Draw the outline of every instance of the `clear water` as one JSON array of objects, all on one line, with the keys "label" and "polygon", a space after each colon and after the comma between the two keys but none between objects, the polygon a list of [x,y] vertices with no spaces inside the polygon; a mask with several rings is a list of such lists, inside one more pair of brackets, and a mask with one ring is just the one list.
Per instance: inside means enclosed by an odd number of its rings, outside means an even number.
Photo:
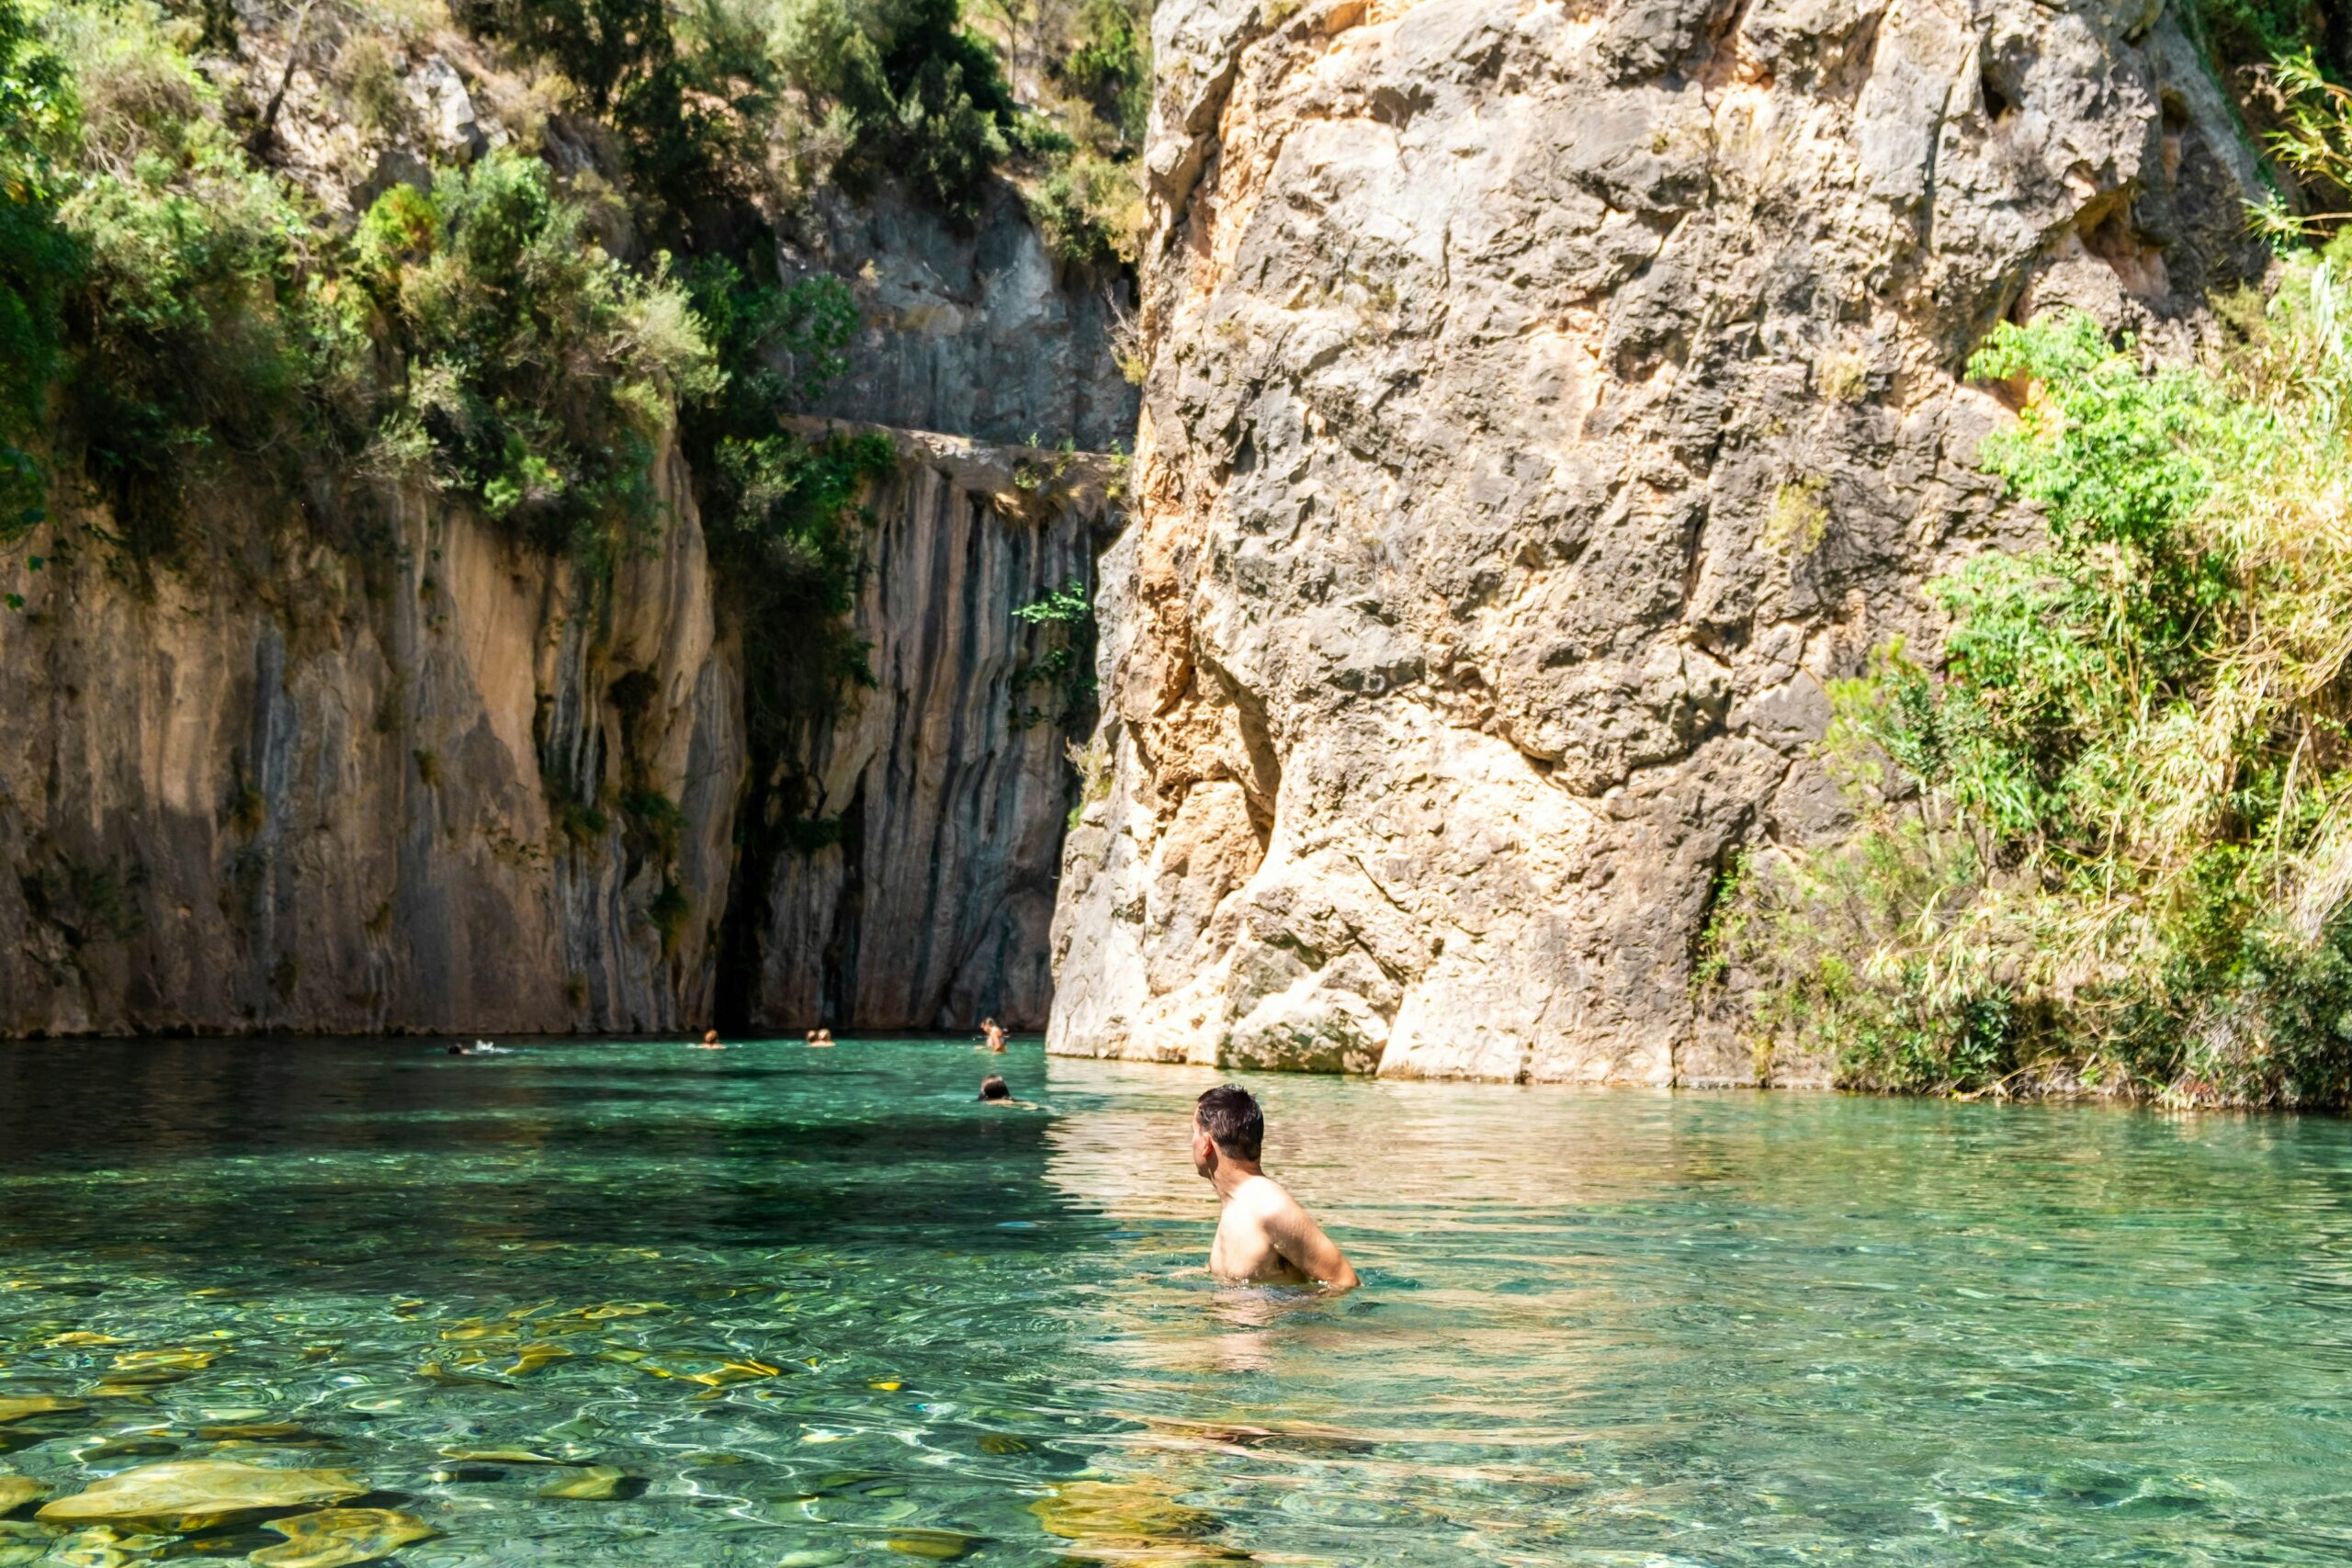
[{"label": "clear water", "polygon": [[[1042,1111],[983,1110],[971,1098],[989,1061],[959,1043],[545,1046],[494,1059],[450,1059],[415,1043],[42,1044],[0,1050],[0,1393],[79,1396],[88,1408],[0,1427],[0,1464],[62,1488],[168,1455],[350,1468],[443,1533],[400,1554],[404,1564],[1035,1563],[2343,1563],[2352,1550],[2352,1124],[1781,1096],[1648,1094],[1267,1078],[1271,1164],[1316,1207],[1370,1282],[1337,1303],[1215,1289],[1202,1272],[1215,1201],[1186,1164],[1182,1119],[1207,1076],[1184,1069],[1046,1060],[1030,1044],[999,1061]],[[579,1470],[457,1455],[507,1447],[627,1472],[613,1499],[543,1500],[539,1489]],[[251,1529],[176,1541],[150,1555],[232,1557],[277,1539]],[[0,1524],[0,1551],[25,1550],[24,1509]],[[86,1540],[52,1561],[105,1561]]]}]

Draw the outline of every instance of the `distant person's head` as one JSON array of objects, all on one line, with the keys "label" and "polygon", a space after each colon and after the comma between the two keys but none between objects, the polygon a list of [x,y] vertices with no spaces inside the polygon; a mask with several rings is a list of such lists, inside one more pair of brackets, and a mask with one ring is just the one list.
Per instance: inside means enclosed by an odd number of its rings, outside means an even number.
[{"label": "distant person's head", "polygon": [[1010,1100],[1012,1097],[1007,1082],[1001,1076],[991,1075],[983,1079],[978,1099],[984,1101],[998,1101]]},{"label": "distant person's head", "polygon": [[994,1030],[997,1026],[997,1021],[991,1016],[985,1018],[982,1021],[981,1028],[985,1031]]},{"label": "distant person's head", "polygon": [[717,1031],[715,1029],[707,1031],[703,1038],[704,1043],[708,1044],[716,1044],[719,1043],[719,1036]]},{"label": "distant person's head", "polygon": [[1226,1083],[1204,1091],[1197,1100],[1193,1120],[1193,1150],[1196,1170],[1204,1177],[1213,1176],[1221,1156],[1255,1165],[1261,1157],[1263,1134],[1263,1113],[1252,1095],[1238,1086]]}]

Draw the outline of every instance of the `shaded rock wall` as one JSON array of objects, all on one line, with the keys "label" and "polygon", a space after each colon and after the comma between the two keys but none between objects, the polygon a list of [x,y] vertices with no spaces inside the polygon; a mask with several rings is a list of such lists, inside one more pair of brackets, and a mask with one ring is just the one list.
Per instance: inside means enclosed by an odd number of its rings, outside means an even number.
[{"label": "shaded rock wall", "polygon": [[1112,348],[1115,321],[1132,304],[1130,284],[1107,270],[1057,262],[1012,185],[994,182],[975,228],[963,232],[934,212],[888,188],[854,202],[834,191],[820,191],[778,245],[787,276],[828,272],[849,283],[863,321],[844,377],[821,394],[816,412],[916,430],[949,432],[998,445],[1070,443],[1089,451],[1126,450],[1134,441],[1137,392],[1122,377]]},{"label": "shaded rock wall", "polygon": [[330,546],[304,528],[225,514],[207,519],[214,554],[140,581],[94,545],[31,571],[20,555],[0,588],[25,595],[25,613],[0,616],[0,1033],[672,1031],[712,1019],[728,921],[763,915],[752,1021],[782,1027],[963,1028],[991,1010],[1016,1026],[1041,1027],[1051,995],[1046,945],[1061,834],[1078,786],[1059,727],[1014,721],[1051,694],[1021,680],[1051,639],[1012,612],[1091,570],[1110,465],[897,432],[902,467],[867,497],[866,572],[854,619],[877,682],[808,739],[805,764],[848,829],[842,845],[781,857],[752,908],[729,908],[746,768],[740,667],[680,462],[661,468],[672,525],[603,586],[464,512],[410,496],[389,516],[389,536]]},{"label": "shaded rock wall", "polygon": [[2073,301],[2172,352],[2188,346],[2204,290],[2260,270],[2239,214],[2258,182],[2229,107],[2162,0],[1606,0],[1590,7],[1499,0],[1315,0],[1288,11],[1246,0],[1165,0],[1154,23],[1159,85],[1148,164],[1156,229],[1142,307],[1148,352],[1133,527],[1104,562],[1102,671],[1111,786],[1069,838],[1055,931],[1055,1051],[1423,1076],[1657,1083],[1754,1080],[1748,1051],[1694,1019],[1688,980],[1713,883],[1736,845],[1802,842],[1838,825],[1838,803],[1809,750],[1826,720],[1826,685],[1893,635],[1933,642],[1918,587],[1939,566],[2029,523],[1999,511],[1973,452],[2006,410],[1958,379],[1970,349],[2002,314]]},{"label": "shaded rock wall", "polygon": [[842,819],[840,843],[779,855],[771,882],[754,1017],[777,1028],[850,1020],[865,1028],[964,1029],[990,1012],[1012,1028],[1042,1028],[1052,995],[1046,947],[1061,834],[1079,786],[1057,724],[1017,721],[1020,711],[1055,708],[1054,693],[1023,677],[1044,653],[1051,634],[1019,623],[1012,612],[1071,580],[1091,583],[1095,536],[1107,527],[1106,463],[1077,459],[1053,479],[1054,457],[899,430],[900,471],[872,496],[864,585],[853,619],[877,680],[843,717],[811,735],[802,764],[820,786],[815,814]]},{"label": "shaded rock wall", "polygon": [[[140,582],[93,544],[31,571],[21,551],[4,575],[26,605],[0,625],[0,1032],[667,1029],[708,1012],[715,916],[706,890],[725,888],[743,757],[734,662],[714,620],[710,576],[682,466],[673,455],[658,469],[672,524],[648,555],[624,562],[606,591],[467,513],[411,497],[390,516],[388,536],[339,550],[301,528],[224,512],[204,518],[209,556]],[[612,804],[628,791],[673,802],[681,821],[667,844]],[[683,916],[656,919],[671,885],[688,890]]]}]

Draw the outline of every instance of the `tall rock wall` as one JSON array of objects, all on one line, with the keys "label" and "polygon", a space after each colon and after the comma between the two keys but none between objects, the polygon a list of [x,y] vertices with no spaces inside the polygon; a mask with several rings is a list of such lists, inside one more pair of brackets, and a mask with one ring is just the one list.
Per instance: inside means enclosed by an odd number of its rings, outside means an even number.
[{"label": "tall rock wall", "polygon": [[[665,526],[601,581],[439,499],[409,494],[330,544],[311,525],[227,513],[203,517],[201,558],[141,573],[93,542],[65,553],[38,536],[0,581],[26,604],[0,622],[0,1032],[641,1032],[703,1028],[718,1013],[722,979],[749,994],[748,1021],[777,1027],[964,1028],[991,1010],[1016,1027],[1041,1027],[1051,998],[1046,944],[1060,840],[1078,786],[1059,724],[1018,720],[1057,701],[1034,672],[1059,633],[1023,625],[1013,611],[1091,572],[1109,512],[1106,461],[893,431],[900,464],[865,496],[865,574],[854,621],[876,681],[809,736],[799,763],[819,784],[816,813],[841,820],[840,843],[779,857],[757,886],[737,874],[746,765],[741,664],[679,459],[659,465]],[[756,972],[721,976],[739,953]],[[757,942],[729,940],[749,919]]]},{"label": "tall rock wall", "polygon": [[1937,567],[2010,529],[1973,458],[2002,405],[1959,380],[1969,350],[1997,318],[2070,301],[2177,350],[2207,289],[2258,271],[2239,205],[2257,182],[2227,104],[2164,0],[1600,0],[1590,6],[1502,0],[1163,0],[1154,29],[1159,65],[1144,321],[1149,350],[1133,526],[1104,562],[1102,750],[1112,773],[1069,840],[1054,936],[1056,1051],[1393,1074],[1664,1084],[1753,1078],[1746,1051],[1707,1035],[1689,1001],[1692,954],[1719,872],[1742,842],[1802,841],[1837,825],[1838,803],[1809,750],[1826,721],[1825,686],[1893,636],[1932,641],[1917,587]]},{"label": "tall rock wall", "polygon": [[842,716],[811,735],[801,764],[818,784],[814,814],[840,821],[838,842],[779,854],[770,884],[754,1017],[774,1027],[849,1019],[866,1028],[956,1029],[991,1013],[1013,1029],[1043,1027],[1052,995],[1046,948],[1060,840],[1079,787],[1057,719],[1062,697],[1040,669],[1054,633],[1022,624],[1013,612],[1073,581],[1091,584],[1096,536],[1108,526],[1108,464],[896,431],[901,467],[872,497],[863,588],[853,617],[876,681]]},{"label": "tall rock wall", "polygon": [[717,889],[724,895],[743,760],[735,665],[715,619],[710,573],[682,465],[672,455],[657,469],[669,525],[650,550],[624,559],[606,588],[460,510],[401,497],[378,531],[331,547],[299,525],[221,511],[201,517],[197,559],[141,574],[93,542],[29,567],[21,551],[5,575],[25,608],[0,617],[0,1033],[88,1032],[659,1029],[696,1021],[709,1010]]}]

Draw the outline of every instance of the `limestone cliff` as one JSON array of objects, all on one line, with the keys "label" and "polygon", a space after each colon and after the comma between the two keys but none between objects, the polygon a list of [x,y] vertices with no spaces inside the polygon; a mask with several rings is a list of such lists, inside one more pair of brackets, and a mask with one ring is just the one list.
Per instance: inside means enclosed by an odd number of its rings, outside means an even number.
[{"label": "limestone cliff", "polygon": [[2003,407],[1960,379],[1967,353],[1996,319],[2067,300],[2177,350],[2209,288],[2259,271],[2240,213],[2257,179],[2229,105],[2164,0],[1603,0],[1590,6],[1512,0],[1165,0],[1155,24],[1160,85],[1149,164],[1156,231],[1142,302],[1149,357],[1132,527],[1104,563],[1101,750],[1110,779],[1068,842],[1054,939],[1056,1051],[1428,1076],[1652,1083],[1753,1080],[1748,1055],[1692,1016],[1690,964],[1720,871],[1742,842],[1802,840],[1836,826],[1838,805],[1810,750],[1827,716],[1824,687],[1891,637],[1933,639],[1917,588],[1938,565],[2024,523],[1997,511],[1973,456]]},{"label": "limestone cliff", "polygon": [[778,863],[772,885],[729,908],[746,760],[740,660],[679,459],[659,464],[664,526],[602,581],[435,495],[395,496],[380,523],[329,543],[308,524],[222,513],[208,517],[203,558],[141,573],[91,539],[60,554],[53,530],[36,536],[0,584],[26,604],[0,619],[0,1033],[668,1031],[713,1018],[728,921],[763,916],[753,1021],[782,1027],[966,1027],[988,1010],[1035,1027],[1047,1006],[1045,942],[1059,838],[1077,785],[1056,726],[1015,724],[1016,689],[1042,643],[1012,612],[1091,569],[1092,537],[1106,517],[1103,462],[900,434],[899,469],[867,495],[864,591],[854,618],[877,681],[810,739],[807,765],[851,830],[844,843]]},{"label": "limestone cliff", "polygon": [[383,534],[338,549],[289,521],[213,515],[207,558],[139,574],[92,541],[31,570],[20,556],[6,575],[26,608],[0,619],[0,701],[11,716],[0,750],[0,1032],[658,1029],[708,1011],[714,908],[702,890],[725,887],[742,758],[735,667],[717,624],[709,570],[682,466],[673,455],[657,468],[669,524],[648,553],[623,560],[605,586],[461,511],[396,497]]},{"label": "limestone cliff", "polygon": [[1095,537],[1110,522],[1104,460],[984,447],[954,438],[894,432],[902,464],[873,498],[863,589],[852,624],[869,647],[876,683],[843,717],[809,736],[802,765],[818,784],[816,812],[840,823],[838,841],[778,857],[771,882],[754,1017],[766,1025],[836,1017],[870,1028],[956,1029],[991,1013],[1012,1028],[1042,1028],[1052,995],[1046,949],[1060,840],[1078,787],[1051,694],[1033,681],[1044,637],[1012,613],[1070,581],[1091,582]]}]

